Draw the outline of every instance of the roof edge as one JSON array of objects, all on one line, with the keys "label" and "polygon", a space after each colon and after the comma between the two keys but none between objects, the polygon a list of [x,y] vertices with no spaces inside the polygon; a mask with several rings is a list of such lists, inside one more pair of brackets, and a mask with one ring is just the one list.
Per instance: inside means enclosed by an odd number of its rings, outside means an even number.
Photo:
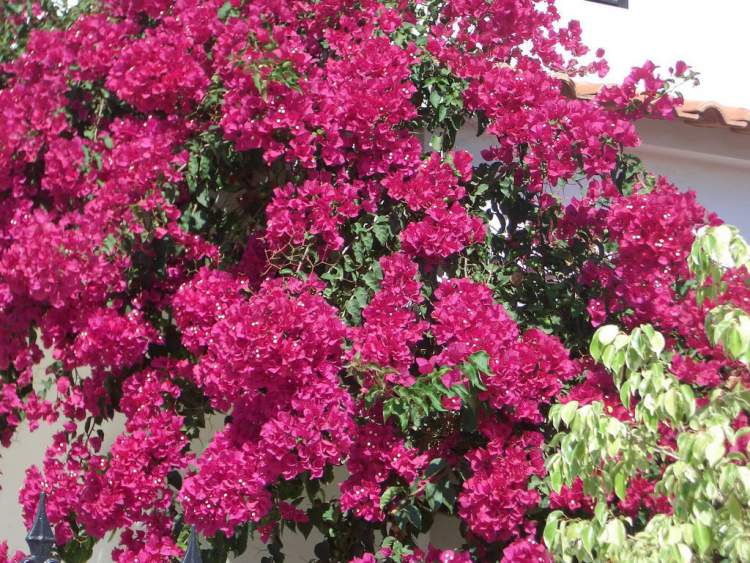
[{"label": "roof edge", "polygon": [[[714,101],[686,100],[676,110],[677,118],[687,124],[700,127],[717,128],[725,128],[737,133],[750,135],[750,109],[724,105]],[[593,100],[605,84],[576,80],[564,74],[558,74],[561,84],[561,88],[564,94],[571,98],[583,100]]]}]

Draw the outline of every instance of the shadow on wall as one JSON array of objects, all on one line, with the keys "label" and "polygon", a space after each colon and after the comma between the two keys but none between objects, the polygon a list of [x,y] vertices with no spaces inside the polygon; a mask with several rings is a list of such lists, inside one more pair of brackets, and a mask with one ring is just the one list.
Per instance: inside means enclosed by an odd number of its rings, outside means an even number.
[{"label": "shadow on wall", "polygon": [[[694,190],[700,203],[727,223],[737,226],[746,238],[750,237],[750,135],[735,133],[723,127],[714,128],[693,126],[676,120],[672,121],[644,119],[637,123],[637,129],[642,141],[642,146],[627,150],[640,157],[651,172],[665,176],[683,191]],[[471,120],[457,134],[455,148],[468,150],[475,157],[475,164],[482,162],[481,151],[492,145],[492,137],[487,135],[477,136],[477,123]],[[555,190],[566,201],[581,195],[580,186],[572,184]]]}]

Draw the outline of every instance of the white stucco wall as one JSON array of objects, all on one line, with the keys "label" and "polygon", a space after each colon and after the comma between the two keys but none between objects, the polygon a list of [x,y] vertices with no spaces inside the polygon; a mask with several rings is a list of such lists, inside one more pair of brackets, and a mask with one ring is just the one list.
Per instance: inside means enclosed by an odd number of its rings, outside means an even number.
[{"label": "white stucco wall", "polygon": [[[617,81],[623,78],[633,65],[640,65],[648,59],[666,69],[678,60],[683,60],[700,72],[701,85],[682,89],[686,98],[717,101],[723,104],[750,107],[750,74],[738,63],[747,51],[747,24],[750,20],[750,3],[746,0],[716,0],[712,2],[697,0],[629,0],[629,9],[624,9],[583,0],[556,0],[562,19],[576,19],[581,22],[584,42],[593,49],[604,48],[612,73],[606,80]],[[593,81],[602,81],[597,76]]]},{"label": "white stucco wall", "polygon": [[712,129],[700,128],[678,122],[643,121],[639,127],[643,142],[642,146],[634,150],[651,170],[665,175],[681,189],[693,189],[697,194],[698,200],[710,211],[716,212],[724,221],[737,226],[745,237],[750,239],[750,135],[732,133],[725,129]]}]

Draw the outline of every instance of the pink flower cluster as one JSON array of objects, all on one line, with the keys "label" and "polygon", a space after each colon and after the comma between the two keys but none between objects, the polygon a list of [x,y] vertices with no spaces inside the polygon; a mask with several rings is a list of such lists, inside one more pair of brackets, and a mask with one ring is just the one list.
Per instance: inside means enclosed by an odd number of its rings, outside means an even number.
[{"label": "pink flower cluster", "polygon": [[465,197],[467,191],[458,181],[468,182],[472,176],[472,158],[469,152],[463,151],[453,153],[452,158],[456,171],[446,162],[442,162],[439,153],[431,153],[416,172],[409,176],[401,174],[386,178],[383,183],[392,198],[404,201],[412,211],[423,211],[435,207],[443,207],[450,203],[459,201]]},{"label": "pink flower cluster", "polygon": [[[494,278],[506,257],[495,246],[515,249],[514,233],[490,234],[485,226],[486,200],[472,156],[463,151],[425,153],[420,138],[445,83],[453,88],[460,119],[480,115],[494,144],[483,154],[530,208],[531,253],[548,252],[537,233],[544,215],[557,215],[556,243],[573,242],[582,232],[609,253],[584,265],[575,288],[587,294],[592,325],[615,320],[628,327],[649,321],[689,351],[673,356],[673,373],[691,385],[717,385],[732,365],[703,338],[704,310],[678,291],[689,276],[684,260],[698,226],[718,221],[664,180],[622,194],[611,179],[621,148],[638,144],[632,120],[641,115],[669,115],[677,101],[664,93],[669,84],[648,64],[591,103],[566,98],[553,71],[573,75],[606,70],[600,52],[588,63],[578,23],[561,26],[553,0],[447,0],[426,28],[413,2],[346,1],[107,0],[63,29],[39,28],[48,22],[38,5],[21,56],[0,62],[0,443],[7,447],[18,425],[62,420],[41,468],[30,468],[21,497],[28,524],[41,491],[45,492],[59,545],[120,532],[115,561],[163,562],[181,555],[172,524],[181,515],[209,540],[253,522],[266,540],[286,523],[314,522],[315,512],[280,494],[282,482],[323,480],[333,466],[346,466],[350,473],[329,505],[345,513],[336,525],[392,530],[401,498],[380,504],[387,487],[416,488],[413,499],[423,512],[426,467],[440,456],[458,494],[457,512],[466,524],[468,551],[417,550],[404,561],[466,561],[503,550],[503,561],[549,560],[537,532],[539,494],[529,483],[545,474],[541,457],[545,409],[570,384],[565,400],[602,401],[615,417],[628,419],[609,378],[584,356],[572,358],[558,337],[536,328],[534,319],[516,322],[497,297],[513,291]],[[444,387],[467,383],[459,366],[477,351],[490,356],[481,391],[470,389],[480,414],[479,429],[461,426],[470,406],[445,393],[417,431],[383,419],[383,399],[395,399],[445,366]],[[545,189],[579,177],[590,181],[588,195],[562,211]],[[621,508],[629,513],[664,509],[646,480],[635,482]],[[730,302],[749,309],[750,294],[737,271],[726,275]],[[393,230],[363,250],[351,234],[373,222]],[[575,485],[549,501],[568,510],[590,509]],[[114,437],[96,430],[112,417],[124,417],[124,430]],[[209,433],[205,419],[219,426],[200,455],[193,436]],[[353,301],[362,306],[360,327],[344,323]],[[54,362],[40,374],[46,352]],[[347,263],[338,279],[327,273]],[[692,77],[683,64],[675,74]],[[37,390],[54,390],[46,400]]]},{"label": "pink flower cluster", "polygon": [[434,321],[433,332],[437,342],[443,346],[442,352],[429,360],[432,365],[458,365],[474,352],[483,351],[490,355],[490,367],[493,374],[484,380],[487,390],[481,397],[515,420],[539,423],[543,419],[538,406],[549,403],[559,392],[564,382],[576,376],[580,371],[577,364],[569,359],[569,353],[556,338],[536,329],[529,330],[519,339],[519,331],[515,322],[509,318],[503,306],[495,302],[490,291],[486,286],[463,279],[442,282],[434,293],[437,301],[433,314]]},{"label": "pink flower cluster", "polygon": [[73,344],[73,349],[78,365],[103,366],[116,371],[132,366],[145,354],[150,343],[155,343],[159,341],[155,330],[148,324],[144,320],[139,312],[135,311],[126,316],[121,315],[110,309],[100,309],[90,316]]},{"label": "pink flower cluster", "polygon": [[486,421],[483,430],[489,440],[487,447],[477,449],[467,455],[473,475],[464,483],[463,491],[459,497],[459,514],[467,523],[471,532],[488,542],[507,541],[518,537],[525,532],[533,533],[533,529],[524,530],[525,512],[537,506],[540,499],[538,492],[529,489],[528,482],[531,475],[544,476],[546,471],[540,447],[544,438],[539,432],[525,432],[515,437],[510,425]]},{"label": "pink flower cluster", "polygon": [[310,179],[299,186],[289,184],[275,190],[273,199],[266,208],[267,219],[266,234],[269,246],[272,251],[284,250],[288,245],[303,246],[308,236],[318,236],[323,249],[340,250],[345,241],[338,230],[347,219],[358,216],[362,207],[357,203],[360,197],[358,188],[345,182],[335,186],[326,181]]},{"label": "pink flower cluster", "polygon": [[458,365],[474,352],[483,351],[498,362],[505,352],[513,346],[518,339],[519,331],[517,325],[508,315],[503,306],[495,301],[491,290],[487,286],[465,279],[449,279],[439,285],[435,292],[436,305],[432,315],[434,321],[432,330],[436,340],[442,347],[442,352],[432,361],[436,365]]},{"label": "pink flower cluster", "polygon": [[[452,550],[439,550],[430,545],[426,553],[422,550],[418,548],[413,548],[411,554],[402,556],[401,560],[405,563],[469,563],[472,561],[471,557],[468,553]],[[362,556],[352,559],[349,563],[375,563],[379,560],[372,553],[368,553]],[[388,547],[379,549],[378,554],[381,559],[391,556],[394,551]]]},{"label": "pink flower cluster", "polygon": [[347,465],[350,475],[341,485],[341,505],[343,509],[352,511],[358,516],[369,522],[379,522],[384,520],[385,514],[381,505],[381,496],[385,489],[385,482],[395,478],[403,481],[408,485],[414,482],[429,460],[427,455],[406,446],[401,438],[397,437],[392,427],[387,424],[368,423],[360,426]]},{"label": "pink flower cluster", "polygon": [[[351,165],[360,177],[387,172],[390,166],[417,161],[420,148],[415,138],[397,125],[416,116],[415,107],[409,102],[415,88],[409,80],[409,65],[415,61],[413,48],[401,49],[382,36],[375,38],[372,20],[361,27],[355,17],[349,17],[344,3],[336,3],[344,13],[338,15],[341,29],[325,31],[319,27],[329,16],[323,6],[307,17],[311,35],[300,36],[294,11],[266,11],[262,5],[250,7],[245,19],[232,20],[225,28],[216,48],[219,73],[228,88],[221,123],[227,137],[235,142],[240,150],[263,148],[265,159],[272,161],[281,156],[309,168],[315,168],[318,154],[327,166]],[[322,68],[315,65],[315,57],[320,55],[315,42],[325,40],[334,56]],[[246,37],[250,30],[254,35],[254,46],[248,48]],[[276,23],[271,32],[262,24],[264,20]]]},{"label": "pink flower cluster", "polygon": [[[672,118],[675,114],[675,110],[683,101],[680,95],[669,94],[670,82],[656,74],[657,67],[652,61],[648,61],[642,66],[633,68],[630,73],[620,85],[605,86],[597,95],[597,99],[601,104],[614,106],[619,108],[631,118],[640,118],[648,115],[662,118]],[[678,61],[675,70],[676,76],[683,77],[689,74],[689,70],[683,61]]]},{"label": "pink flower cluster", "polygon": [[[320,478],[327,464],[340,464],[348,453],[353,441],[353,400],[340,384],[339,375],[344,359],[343,340],[347,330],[336,315],[336,311],[319,296],[320,283],[310,282],[268,280],[251,299],[244,299],[235,291],[236,285],[224,277],[215,277],[205,286],[228,297],[226,304],[218,303],[214,324],[205,328],[207,336],[206,350],[195,368],[193,378],[218,410],[232,411],[232,421],[216,435],[197,463],[197,472],[187,477],[180,495],[187,517],[209,536],[220,530],[231,534],[236,526],[249,520],[258,521],[271,509],[271,500],[266,487],[281,478],[289,480],[306,471],[314,478]],[[194,302],[180,293],[177,316],[189,321]],[[195,291],[192,283],[186,291]]]},{"label": "pink flower cluster", "polygon": [[654,495],[654,490],[657,480],[650,480],[638,475],[629,482],[625,498],[618,503],[618,507],[625,515],[635,518],[640,510],[646,510],[649,514],[660,513],[670,514],[672,509],[668,497]]},{"label": "pink flower cluster", "polygon": [[392,369],[393,373],[386,376],[389,381],[405,385],[413,383],[414,379],[409,370],[415,361],[413,349],[415,344],[422,338],[428,323],[419,320],[414,310],[424,301],[421,291],[421,284],[418,280],[418,266],[402,253],[381,258],[380,263],[383,275],[380,289],[362,312],[363,326],[353,330],[353,351],[364,365],[373,364],[379,367]]},{"label": "pink flower cluster", "polygon": [[631,419],[631,415],[622,404],[619,397],[619,393],[610,376],[602,366],[588,366],[586,373],[586,378],[571,389],[561,401],[562,403],[574,400],[585,406],[595,401],[603,402],[606,413],[624,421]]},{"label": "pink flower cluster", "polygon": [[572,513],[583,513],[589,515],[593,515],[594,503],[593,499],[585,495],[583,491],[583,482],[577,478],[571,486],[563,485],[559,493],[551,491],[549,499],[550,504],[550,508],[554,510],[559,509],[566,510]]},{"label": "pink flower cluster", "polygon": [[[179,35],[166,31],[147,34],[144,38],[130,44],[121,54],[109,73],[106,84],[121,99],[129,103],[137,110],[144,113],[159,111],[171,113],[188,113],[193,105],[202,99],[208,86],[208,78],[204,69],[206,65],[205,58],[201,45],[194,45],[186,35]],[[196,60],[196,55],[203,57]]]},{"label": "pink flower cluster", "polygon": [[466,194],[465,188],[458,181],[469,182],[472,176],[472,156],[463,150],[451,154],[451,164],[442,161],[438,153],[432,153],[413,174],[402,173],[386,178],[383,183],[390,197],[404,201],[410,210],[425,213],[421,220],[412,222],[401,232],[400,237],[402,248],[407,254],[435,259],[445,258],[473,244],[482,242],[486,235],[484,221],[479,217],[470,215],[460,203]]},{"label": "pink flower cluster", "polygon": [[515,541],[504,549],[502,563],[552,563],[552,558],[544,546],[540,543],[532,539],[521,538]]},{"label": "pink flower cluster", "polygon": [[[427,553],[418,548],[414,548],[411,554],[402,556],[401,560],[405,563],[468,563],[472,562],[471,555],[450,549],[436,549],[430,545],[427,549]],[[361,557],[356,557],[349,562],[351,563],[375,563],[379,560],[371,553],[367,553]],[[384,547],[379,550],[378,554],[381,558],[390,556],[393,552],[392,548]]]},{"label": "pink flower cluster", "polygon": [[[629,121],[614,118],[608,111],[581,100],[571,100],[552,94],[560,89],[559,81],[538,68],[524,69],[501,67],[484,73],[481,80],[473,83],[466,95],[471,106],[484,111],[493,119],[487,130],[497,137],[498,144],[484,151],[483,156],[488,159],[509,162],[521,161],[527,168],[529,189],[540,192],[545,183],[552,187],[570,180],[580,172],[579,157],[584,156],[583,173],[589,178],[614,168],[618,145],[632,146],[638,143],[634,127]],[[535,111],[529,111],[530,104]]]},{"label": "pink flower cluster", "polygon": [[577,376],[580,370],[576,362],[569,359],[569,353],[557,339],[537,329],[531,329],[524,333],[520,342],[501,356],[494,359],[493,366],[495,374],[487,379],[487,399],[492,406],[508,413],[513,419],[537,424],[543,421],[543,417],[538,407],[542,404],[549,403],[559,394],[563,383]]},{"label": "pink flower cluster", "polygon": [[195,355],[204,351],[211,341],[210,331],[213,326],[224,318],[229,307],[237,303],[241,298],[246,285],[243,279],[226,271],[202,268],[194,277],[182,285],[175,294],[172,301],[172,309],[174,314],[176,326],[181,331],[181,340],[184,346]]},{"label": "pink flower cluster", "polygon": [[576,202],[570,208],[569,218],[574,225],[586,216],[594,219],[590,228],[605,230],[618,249],[610,264],[590,262],[584,266],[580,279],[583,284],[600,289],[599,295],[590,301],[588,309],[593,325],[598,325],[615,315],[630,311],[622,319],[628,327],[650,322],[663,332],[684,338],[687,344],[704,354],[715,355],[705,337],[703,326],[705,310],[698,307],[692,292],[681,298],[677,292],[677,284],[691,278],[687,266],[687,257],[697,229],[704,224],[719,224],[719,220],[699,205],[693,192],[682,192],[660,177],[652,191],[639,186],[637,191],[630,195],[613,194],[605,188],[602,193],[609,199],[609,207],[606,213],[599,212],[594,216],[582,209],[593,209],[600,194],[595,190],[584,202]]},{"label": "pink flower cluster", "polygon": [[181,554],[171,538],[171,507],[175,494],[166,481],[170,472],[185,469],[189,457],[182,452],[188,441],[182,432],[183,419],[170,408],[180,391],[165,373],[169,370],[180,371],[180,366],[164,365],[161,369],[135,373],[124,383],[123,389],[127,399],[121,406],[127,420],[125,431],[115,439],[107,454],[100,453],[102,442],[100,436],[80,437],[69,444],[65,432],[58,433],[45,459],[43,476],[35,466],[28,470],[26,485],[21,495],[28,524],[32,520],[39,491],[48,493],[48,515],[55,528],[57,542],[62,545],[74,538],[67,515],[78,514],[77,522],[94,538],[101,538],[109,532],[118,529],[123,530],[122,545],[113,555],[116,561],[155,560]]},{"label": "pink flower cluster", "polygon": [[412,223],[403,230],[400,236],[403,250],[413,256],[422,256],[430,258],[444,258],[462,250],[466,247],[483,241],[486,234],[484,221],[479,217],[469,215],[459,203],[454,203],[449,207],[432,207],[425,212],[425,217],[421,222]]}]

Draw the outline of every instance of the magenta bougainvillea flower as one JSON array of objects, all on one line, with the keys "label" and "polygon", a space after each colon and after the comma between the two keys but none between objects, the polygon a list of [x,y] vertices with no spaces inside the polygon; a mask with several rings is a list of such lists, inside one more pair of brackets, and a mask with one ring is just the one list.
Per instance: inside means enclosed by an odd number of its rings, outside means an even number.
[{"label": "magenta bougainvillea flower", "polygon": [[[11,0],[0,11],[0,442],[7,447],[19,425],[59,424],[41,465],[28,468],[20,498],[28,525],[43,491],[59,551],[67,560],[85,561],[94,543],[116,533],[115,562],[167,562],[183,555],[189,526],[195,526],[214,562],[244,551],[249,533],[268,543],[268,561],[280,561],[285,533],[320,531],[309,555],[324,561],[405,562],[550,561],[541,536],[549,509],[591,514],[591,501],[576,484],[551,495],[543,484],[547,410],[554,402],[602,402],[621,422],[631,420],[606,373],[593,365],[587,351],[593,328],[609,321],[630,328],[649,321],[679,349],[671,368],[682,381],[701,388],[719,385],[737,366],[709,344],[702,330],[708,305],[696,306],[685,260],[698,227],[721,222],[663,178],[653,179],[622,151],[639,143],[633,120],[643,116],[670,117],[680,99],[669,94],[675,80],[649,62],[590,102],[566,98],[554,73],[605,75],[606,63],[582,44],[579,24],[560,22],[554,3],[531,0],[449,1],[107,0],[61,11],[46,0],[30,4]],[[632,483],[612,507],[633,518],[668,512],[668,502],[654,491],[656,466]],[[453,521],[462,539],[448,551],[417,542],[439,514]],[[453,147],[456,132],[477,120],[489,144],[480,156]],[[750,294],[743,279],[729,272],[730,302],[750,311]],[[585,181],[587,194],[564,205],[556,195],[561,184]],[[0,562],[15,559],[0,543]],[[677,77],[691,76],[680,62]]]}]

